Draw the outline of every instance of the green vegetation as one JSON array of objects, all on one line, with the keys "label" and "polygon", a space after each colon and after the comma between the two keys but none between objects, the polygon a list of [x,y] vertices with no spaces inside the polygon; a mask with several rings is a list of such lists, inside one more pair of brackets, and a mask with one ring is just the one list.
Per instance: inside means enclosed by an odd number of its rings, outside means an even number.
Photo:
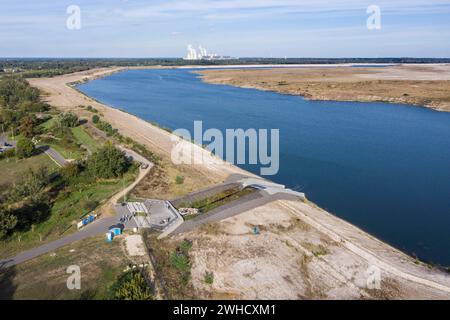
[{"label": "green vegetation", "polygon": [[33,157],[20,160],[13,158],[9,158],[0,160],[0,166],[2,170],[2,174],[0,176],[0,186],[5,186],[5,189],[9,189],[9,185],[16,183],[20,181],[20,177],[24,176],[30,169],[36,170],[40,167],[48,167],[50,172],[54,172],[57,167],[55,163],[45,154],[41,153],[34,156]]},{"label": "green vegetation", "polygon": [[[18,225],[12,230],[7,230],[7,234],[3,237],[0,249],[0,257],[7,258],[17,252],[25,250],[38,245],[45,241],[50,241],[60,237],[64,234],[76,231],[75,222],[82,216],[91,211],[125,186],[134,181],[138,170],[137,166],[133,166],[120,178],[105,180],[98,180],[91,176],[89,172],[81,165],[76,175],[68,175],[66,169],[61,170],[62,174],[55,177],[33,196],[25,198],[21,201],[13,202],[21,197],[5,195],[7,205],[10,209],[9,213],[15,215],[18,219]],[[27,178],[16,184],[15,188],[22,192],[27,192],[24,186],[29,183]],[[20,192],[12,191],[10,193],[20,194]]]},{"label": "green vegetation", "polygon": [[175,184],[183,184],[184,182],[184,177],[182,176],[176,176],[175,182],[177,183]]},{"label": "green vegetation", "polygon": [[35,130],[35,126],[39,123],[33,113],[46,112],[50,107],[45,103],[41,102],[39,98],[40,93],[38,89],[30,87],[27,81],[18,77],[6,77],[1,79],[0,84],[0,122],[1,130],[5,132],[10,131],[12,135],[16,136],[19,132],[19,128],[23,136],[31,138]]},{"label": "green vegetation", "polygon": [[98,110],[94,108],[90,105],[86,107],[86,110],[91,112],[94,113],[98,113]]},{"label": "green vegetation", "polygon": [[75,127],[78,125],[79,121],[78,117],[73,113],[71,112],[66,112],[68,113],[63,113],[59,115],[58,120],[58,126],[61,127],[65,127],[70,128]]},{"label": "green vegetation", "polygon": [[[225,205],[225,204],[236,200],[242,197],[252,193],[256,190],[252,188],[247,188],[241,189],[238,187],[234,187],[236,188],[231,188],[224,191],[216,194],[210,197],[205,198],[195,201],[191,203],[182,203],[177,206],[180,207],[187,207],[194,208],[198,209],[201,213],[205,213],[214,209],[221,206]],[[188,218],[192,218],[196,216],[191,216]]]},{"label": "green vegetation", "polygon": [[205,283],[210,285],[213,284],[214,280],[214,276],[213,272],[206,272],[205,275],[204,279]]},{"label": "green vegetation", "polygon": [[184,240],[180,242],[169,240],[161,240],[157,239],[159,233],[151,232],[144,232],[143,237],[149,253],[152,257],[154,262],[154,266],[157,278],[162,287],[166,299],[191,299],[196,297],[190,280],[191,274],[191,263],[189,253],[192,248],[192,242],[188,240]]},{"label": "green vegetation", "polygon": [[184,240],[176,249],[170,257],[170,262],[172,266],[178,271],[183,284],[185,285],[189,282],[191,271],[191,266],[189,256],[189,251],[192,247],[192,243],[188,240]]},{"label": "green vegetation", "polygon": [[87,168],[93,177],[107,179],[119,177],[123,175],[127,170],[129,168],[130,164],[125,156],[124,152],[119,150],[110,144],[106,144],[105,146],[99,149],[88,159],[87,164]]},{"label": "green vegetation", "polygon": [[36,126],[38,121],[34,115],[28,116],[30,115],[26,115],[20,120],[20,124],[19,131],[22,136],[31,139],[34,135],[38,133],[37,131],[37,127]]},{"label": "green vegetation", "polygon": [[114,285],[110,289],[110,299],[115,300],[153,300],[154,298],[151,291],[148,287],[145,279],[141,272],[137,270],[132,270],[120,276]]},{"label": "green vegetation", "polygon": [[6,59],[0,59],[0,70],[7,74],[11,72],[19,73],[25,77],[49,77],[101,67],[124,66],[155,66],[159,65],[168,66],[193,65],[201,64],[202,65],[234,65],[257,64],[261,65],[268,64],[325,64],[348,63],[449,63],[450,59],[446,58],[285,58],[245,58],[225,60],[213,60],[189,61],[178,58],[76,58],[57,58],[13,59],[10,58]]},{"label": "green vegetation", "polygon": [[112,136],[118,132],[116,128],[115,130],[111,125],[111,124],[105,121],[101,120],[100,120],[95,124],[97,128],[103,131],[107,134],[108,138],[110,136]]},{"label": "green vegetation", "polygon": [[98,124],[100,120],[100,117],[97,115],[93,115],[92,117],[92,121],[94,124]]},{"label": "green vegetation", "polygon": [[[20,135],[16,150],[2,153],[0,162],[4,171],[0,178],[0,257],[5,258],[11,256],[15,253],[38,245],[45,241],[53,240],[75,230],[75,225],[79,217],[96,208],[115,193],[134,180],[138,170],[137,165],[131,165],[120,151],[111,146],[102,147],[79,124],[78,116],[70,112],[51,116],[48,112],[48,106],[39,100],[39,90],[30,87],[25,80],[18,78],[5,78],[0,81],[0,118],[2,130],[11,131],[11,135]],[[52,147],[67,159],[74,158],[80,160],[60,169],[44,154],[37,152],[33,142]],[[94,152],[91,157],[81,146],[82,145]]]},{"label": "green vegetation", "polygon": [[79,143],[87,147],[91,152],[95,152],[100,147],[99,142],[92,137],[81,125],[77,127],[71,129],[73,136],[76,140]]},{"label": "green vegetation", "polygon": [[73,117],[70,115],[66,114],[61,122],[61,117],[54,117],[42,124],[41,127],[45,134],[41,135],[39,143],[45,145],[47,145],[53,148],[62,155],[65,159],[75,159],[80,160],[86,157],[90,153],[94,152],[98,149],[100,142],[89,135],[84,127],[79,125],[74,127],[72,126],[78,123],[78,118]]}]

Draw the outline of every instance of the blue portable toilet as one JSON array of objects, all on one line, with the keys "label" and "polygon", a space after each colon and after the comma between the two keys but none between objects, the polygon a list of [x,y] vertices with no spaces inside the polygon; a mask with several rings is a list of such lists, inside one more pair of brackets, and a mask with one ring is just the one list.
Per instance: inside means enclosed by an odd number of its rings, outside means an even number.
[{"label": "blue portable toilet", "polygon": [[93,215],[89,215],[88,220],[89,218],[89,222],[93,222],[95,218]]},{"label": "blue portable toilet", "polygon": [[106,241],[108,242],[112,242],[114,237],[114,233],[113,232],[110,232],[106,233]]},{"label": "blue portable toilet", "polygon": [[83,220],[83,225],[87,225],[89,222],[89,218],[88,220],[87,218]]},{"label": "blue portable toilet", "polygon": [[118,227],[114,228],[111,230],[114,234],[116,236],[121,235],[122,232],[121,228],[116,228]]}]

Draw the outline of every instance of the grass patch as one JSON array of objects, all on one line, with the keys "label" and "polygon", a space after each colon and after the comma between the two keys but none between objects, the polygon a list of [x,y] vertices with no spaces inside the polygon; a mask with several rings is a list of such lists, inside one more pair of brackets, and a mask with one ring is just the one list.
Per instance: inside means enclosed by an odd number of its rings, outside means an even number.
[{"label": "grass patch", "polygon": [[76,140],[81,144],[85,146],[93,153],[100,147],[101,147],[101,143],[97,140],[92,137],[82,126],[77,126],[79,127],[71,128],[71,130],[73,135]]},{"label": "grass patch", "polygon": [[56,117],[53,117],[51,118],[40,125],[40,127],[44,129],[46,131],[52,128],[56,123],[57,119]]},{"label": "grass patch", "polygon": [[51,172],[58,168],[56,164],[45,154],[41,153],[32,157],[19,160],[15,158],[4,159],[0,160],[0,167],[2,171],[0,175],[0,185],[9,185],[18,181],[22,175],[30,169],[34,170],[42,166],[46,166]]}]

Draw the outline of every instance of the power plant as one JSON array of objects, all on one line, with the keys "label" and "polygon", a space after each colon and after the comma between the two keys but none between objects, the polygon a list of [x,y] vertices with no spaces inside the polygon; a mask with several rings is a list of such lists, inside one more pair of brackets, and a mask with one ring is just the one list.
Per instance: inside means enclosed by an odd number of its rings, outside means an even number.
[{"label": "power plant", "polygon": [[215,53],[208,53],[206,49],[204,47],[200,46],[199,46],[197,51],[190,43],[187,48],[187,56],[183,59],[186,60],[223,60],[236,59],[229,56],[221,56]]}]

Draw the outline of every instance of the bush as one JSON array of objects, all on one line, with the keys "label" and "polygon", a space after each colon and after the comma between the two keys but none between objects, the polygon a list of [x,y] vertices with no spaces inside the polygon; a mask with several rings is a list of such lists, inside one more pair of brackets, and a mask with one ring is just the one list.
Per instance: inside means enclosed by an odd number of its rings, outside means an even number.
[{"label": "bush", "polygon": [[81,170],[80,166],[76,163],[68,163],[61,169],[61,173],[64,179],[69,183],[71,182],[77,177]]},{"label": "bush", "polygon": [[0,239],[1,239],[7,235],[11,230],[13,230],[17,223],[17,219],[14,215],[10,214],[2,209],[0,209]]},{"label": "bush", "polygon": [[107,133],[108,136],[110,136],[114,134],[117,130],[114,130],[112,127],[108,122],[104,121],[99,121],[96,125],[97,128]]},{"label": "bush", "polygon": [[214,274],[211,272],[206,272],[204,279],[204,280],[206,284],[211,284],[209,285],[213,284],[214,280]]},{"label": "bush", "polygon": [[98,110],[94,108],[90,105],[86,107],[86,109],[91,112],[94,113],[98,113]]},{"label": "bush", "polygon": [[176,176],[175,182],[177,183],[175,184],[183,184],[184,182],[184,177],[182,176]]},{"label": "bush", "polygon": [[78,125],[79,121],[78,117],[73,113],[71,112],[66,112],[68,113],[64,113],[59,116],[59,120],[60,126],[65,127],[75,127]]},{"label": "bush", "polygon": [[189,255],[189,251],[192,246],[192,242],[188,241],[189,240],[184,240],[179,246],[176,251],[171,254],[170,259],[170,263],[180,274],[183,286],[188,283],[191,273],[191,267]]},{"label": "bush", "polygon": [[124,153],[116,148],[110,144],[107,144],[92,155],[88,158],[87,162],[87,166],[88,170],[94,177],[99,178],[106,178],[104,179],[115,178],[121,176],[128,170],[130,164]]},{"label": "bush", "polygon": [[18,142],[16,148],[16,154],[19,159],[24,158],[28,158],[32,156],[35,150],[34,144],[33,143],[30,139],[26,138],[20,138]]},{"label": "bush", "polygon": [[96,124],[100,121],[100,119],[98,115],[93,115],[92,117],[92,121],[95,125]]},{"label": "bush", "polygon": [[99,202],[94,200],[86,200],[81,203],[81,205],[82,209],[88,212],[90,212],[94,210],[99,204]]},{"label": "bush", "polygon": [[117,281],[110,289],[110,295],[111,299],[116,300],[153,300],[154,298],[151,292],[146,283],[145,279],[139,271],[134,270],[127,273],[121,276]]}]

